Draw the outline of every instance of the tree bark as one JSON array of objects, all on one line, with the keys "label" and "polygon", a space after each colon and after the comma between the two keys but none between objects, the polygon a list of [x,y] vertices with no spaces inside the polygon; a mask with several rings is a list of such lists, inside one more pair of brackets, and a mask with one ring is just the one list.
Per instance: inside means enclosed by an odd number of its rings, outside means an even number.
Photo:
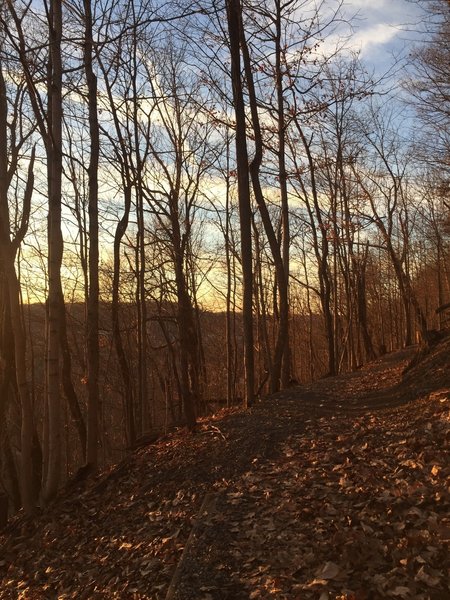
[{"label": "tree bark", "polygon": [[251,61],[242,21],[242,16],[240,12],[239,19],[240,42],[242,50],[244,67],[245,71],[254,136],[255,153],[249,169],[254,193],[271,251],[274,263],[279,293],[279,327],[272,364],[272,370],[270,374],[270,390],[273,394],[280,389],[283,355],[287,344],[288,336],[288,317],[289,313],[287,280],[281,251],[264,197],[260,181],[260,170],[262,162],[264,148],[258,111],[258,105],[254,83]]},{"label": "tree bark", "polygon": [[15,266],[16,254],[25,232],[29,214],[34,182],[33,174],[35,154],[33,149],[29,165],[27,181],[23,206],[21,237],[11,240],[8,198],[8,161],[7,157],[8,141],[7,131],[8,115],[6,91],[6,87],[1,64],[0,65],[0,147],[2,151],[0,155],[0,270],[3,274],[5,286],[8,294],[5,299],[8,304],[14,349],[14,365],[17,388],[21,409],[21,468],[20,475],[22,504],[26,513],[32,513],[35,505],[33,478],[33,468],[32,453],[34,428],[33,419],[33,409],[27,376],[26,353],[26,336],[21,308],[21,297],[20,286]]},{"label": "tree bark", "polygon": [[233,91],[233,98],[236,121],[236,152],[241,242],[241,249],[243,280],[243,312],[245,384],[244,405],[249,406],[253,403],[254,393],[254,378],[253,299],[252,229],[252,219],[248,157],[246,131],[246,123],[245,106],[241,76],[240,41],[240,32],[241,8],[239,0],[227,0],[227,18],[230,44],[231,64],[231,75]]},{"label": "tree bark", "polygon": [[[275,57],[276,63],[275,67],[276,83],[277,107],[278,164],[281,207],[281,248],[286,290],[285,292],[280,289],[280,297],[286,295],[285,301],[287,305],[281,309],[288,313],[282,317],[289,321],[289,283],[290,261],[290,234],[289,205],[287,183],[286,154],[286,124],[285,115],[282,64],[282,38],[281,34],[282,14],[282,1],[277,0],[275,23],[276,27],[275,46]],[[287,323],[284,343],[281,378],[281,385],[284,389],[289,385],[291,377],[291,356],[289,334],[289,327]]]},{"label": "tree bark", "polygon": [[86,462],[96,469],[98,461],[99,425],[100,406],[99,387],[99,280],[98,272],[99,252],[98,211],[98,181],[99,147],[100,146],[97,98],[97,79],[93,69],[93,41],[91,0],[84,0],[85,35],[84,42],[84,63],[88,92],[89,132],[90,136],[90,158],[88,168],[89,197],[88,202],[89,226],[89,289],[87,303],[87,360],[88,384],[87,437]]},{"label": "tree bark", "polygon": [[61,279],[61,269],[63,254],[63,240],[61,226],[62,161],[62,64],[61,51],[62,29],[62,3],[57,0],[51,0],[49,11],[49,38],[50,46],[48,88],[49,135],[47,141],[47,157],[49,202],[48,213],[48,335],[47,362],[48,436],[49,457],[43,497],[48,501],[54,497],[58,488],[61,472],[61,396],[60,392],[61,376],[60,353],[61,307],[64,303]]}]

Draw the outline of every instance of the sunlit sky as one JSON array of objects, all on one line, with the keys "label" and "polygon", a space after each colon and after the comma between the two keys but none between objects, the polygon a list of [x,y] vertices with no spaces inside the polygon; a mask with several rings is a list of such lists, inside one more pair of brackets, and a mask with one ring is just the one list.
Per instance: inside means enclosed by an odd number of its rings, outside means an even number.
[{"label": "sunlit sky", "polygon": [[[389,73],[397,80],[402,78],[401,66],[414,46],[421,38],[420,30],[424,28],[421,22],[423,13],[422,8],[412,1],[406,0],[345,0],[344,7],[344,14],[351,23],[353,33],[349,45],[354,49],[360,51],[360,58],[369,70],[374,70],[377,76],[382,77],[385,73]],[[67,276],[71,279],[80,277],[78,273],[67,273]],[[325,44],[329,43],[334,47],[334,41],[325,39]],[[211,293],[208,288],[206,294]]]}]

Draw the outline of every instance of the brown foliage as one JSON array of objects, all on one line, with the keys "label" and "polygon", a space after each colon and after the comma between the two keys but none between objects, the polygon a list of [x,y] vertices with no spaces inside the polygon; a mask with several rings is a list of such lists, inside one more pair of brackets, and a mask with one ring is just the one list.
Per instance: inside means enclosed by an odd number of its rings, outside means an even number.
[{"label": "brown foliage", "polygon": [[[449,479],[450,337],[446,339],[403,379],[402,372],[414,354],[414,348],[384,356],[358,372],[331,378],[271,396],[248,411],[223,411],[221,416],[201,421],[196,435],[178,431],[137,452],[113,470],[87,482],[71,495],[63,495],[35,521],[16,517],[1,539],[4,552],[0,562],[0,598],[165,598],[168,590],[177,599],[266,598],[358,600],[389,598],[441,599],[448,597]],[[176,589],[168,587],[176,572]]]}]

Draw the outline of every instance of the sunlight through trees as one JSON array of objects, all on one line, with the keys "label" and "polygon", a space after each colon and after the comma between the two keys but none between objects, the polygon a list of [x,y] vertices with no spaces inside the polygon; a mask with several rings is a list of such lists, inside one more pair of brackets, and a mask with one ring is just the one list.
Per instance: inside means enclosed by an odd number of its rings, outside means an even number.
[{"label": "sunlight through trees", "polygon": [[0,480],[14,511],[22,507],[28,512],[53,498],[63,483],[80,468],[94,471],[119,459],[142,439],[181,425],[194,431],[198,417],[229,405],[249,406],[261,396],[320,377],[350,371],[381,354],[415,343],[431,344],[445,326],[450,293],[449,42],[448,2],[434,2],[424,9],[432,18],[428,40],[414,49],[400,89],[392,82],[374,75],[352,46],[352,19],[339,0],[189,2],[56,0],[30,2],[7,0],[0,7]]}]

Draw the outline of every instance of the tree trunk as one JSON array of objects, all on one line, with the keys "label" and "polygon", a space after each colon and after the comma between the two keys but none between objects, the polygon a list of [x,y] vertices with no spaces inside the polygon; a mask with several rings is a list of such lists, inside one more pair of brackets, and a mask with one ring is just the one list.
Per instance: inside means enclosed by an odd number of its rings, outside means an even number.
[{"label": "tree trunk", "polygon": [[48,429],[48,448],[49,452],[46,478],[43,497],[48,501],[54,497],[58,488],[61,472],[61,401],[60,386],[61,380],[60,351],[61,307],[64,303],[61,280],[61,269],[63,254],[63,240],[61,228],[62,145],[62,68],[61,49],[62,27],[62,3],[57,0],[51,0],[49,14],[49,35],[50,47],[48,93],[49,115],[49,135],[47,141],[48,185],[49,196],[48,219],[48,326],[47,369]]},{"label": "tree trunk", "polygon": [[112,294],[112,332],[114,345],[118,360],[121,375],[123,383],[123,387],[125,431],[127,446],[130,447],[134,444],[136,437],[133,390],[130,369],[123,342],[120,326],[120,277],[121,255],[121,243],[127,229],[131,204],[131,190],[130,185],[124,185],[124,212],[118,224],[115,232],[113,250],[113,271]]},{"label": "tree trunk", "polygon": [[98,175],[99,153],[99,130],[97,96],[97,79],[93,69],[93,42],[91,0],[84,0],[85,35],[84,42],[84,64],[88,93],[89,130],[90,136],[90,158],[88,168],[89,195],[88,202],[89,226],[89,288],[87,304],[87,364],[88,384],[87,437],[86,462],[96,470],[98,462],[99,425],[100,404],[99,391],[99,278],[98,273],[99,251],[98,220]]},{"label": "tree trunk", "polygon": [[190,296],[184,271],[184,255],[178,216],[178,198],[172,198],[171,216],[175,277],[177,296],[177,315],[180,349],[180,379],[184,412],[188,429],[192,431],[196,425],[196,412],[201,399],[200,394],[198,360],[198,342],[192,303]]},{"label": "tree trunk", "polygon": [[226,291],[226,326],[225,330],[226,342],[227,386],[227,407],[234,403],[235,393],[235,360],[234,362],[235,349],[233,342],[234,337],[233,333],[233,321],[232,317],[235,311],[234,303],[232,306],[233,279],[236,275],[232,270],[234,263],[232,260],[231,237],[230,208],[229,154],[229,139],[227,133],[227,164],[226,187],[225,222],[225,231],[224,235],[225,241],[226,277],[227,278]]},{"label": "tree trunk", "polygon": [[[20,473],[21,489],[21,499],[25,512],[29,514],[33,511],[35,504],[33,481],[32,449],[34,428],[33,421],[33,410],[27,376],[26,353],[26,336],[21,307],[21,295],[20,286],[15,267],[16,252],[22,239],[11,240],[9,215],[8,194],[8,166],[7,151],[8,147],[7,126],[8,120],[6,88],[0,63],[0,147],[2,151],[0,157],[0,271],[3,275],[6,289],[8,294],[5,299],[8,305],[14,348],[14,365],[17,388],[21,409],[21,469]],[[27,223],[29,214],[34,182],[33,173],[35,154],[33,150],[29,166],[23,206],[22,223]],[[22,238],[26,231],[22,230],[21,234]]]},{"label": "tree trunk", "polygon": [[[286,156],[285,152],[286,142],[286,129],[284,103],[282,63],[282,41],[281,36],[282,12],[282,3],[277,0],[276,5],[276,16],[275,20],[276,26],[275,49],[276,71],[277,115],[278,159],[278,166],[281,207],[281,232],[282,258],[286,290],[280,290],[280,299],[282,295],[287,305],[279,309],[287,311],[287,315],[283,315],[283,319],[289,320],[289,283],[290,261],[290,236],[289,205],[287,183]],[[281,380],[281,385],[284,389],[289,385],[291,377],[291,357],[289,335],[289,326],[287,322],[283,350]],[[278,286],[280,282],[278,278]]]},{"label": "tree trunk", "polygon": [[260,181],[260,171],[263,155],[263,143],[258,110],[258,106],[250,57],[243,27],[242,16],[240,13],[239,22],[240,40],[242,51],[253,126],[255,151],[254,157],[250,164],[250,172],[253,190],[269,244],[274,263],[279,293],[279,326],[270,377],[270,389],[271,393],[277,392],[280,388],[283,355],[286,347],[288,336],[288,317],[289,313],[287,288],[287,280],[280,248],[265,200]]},{"label": "tree trunk", "polygon": [[245,106],[241,76],[240,43],[240,19],[241,9],[239,0],[227,0],[226,4],[231,58],[231,75],[233,91],[233,98],[236,121],[236,153],[239,205],[243,286],[243,317],[245,386],[244,405],[249,406],[253,403],[254,393],[254,366],[253,313],[253,279],[251,223],[252,219],[246,131],[246,121]]},{"label": "tree trunk", "polygon": [[[329,243],[327,237],[327,231],[324,223],[322,217],[319,200],[319,195],[316,183],[316,168],[308,141],[300,124],[297,117],[294,117],[294,121],[307,157],[311,182],[312,206],[308,198],[308,193],[304,186],[303,182],[300,178],[300,185],[302,186],[305,198],[305,203],[310,221],[313,240],[314,252],[317,260],[320,295],[320,300],[324,319],[325,331],[328,349],[328,375],[336,375],[337,365],[332,306],[332,284],[329,272],[328,260],[329,254]],[[317,222],[316,226],[315,218]]]}]

